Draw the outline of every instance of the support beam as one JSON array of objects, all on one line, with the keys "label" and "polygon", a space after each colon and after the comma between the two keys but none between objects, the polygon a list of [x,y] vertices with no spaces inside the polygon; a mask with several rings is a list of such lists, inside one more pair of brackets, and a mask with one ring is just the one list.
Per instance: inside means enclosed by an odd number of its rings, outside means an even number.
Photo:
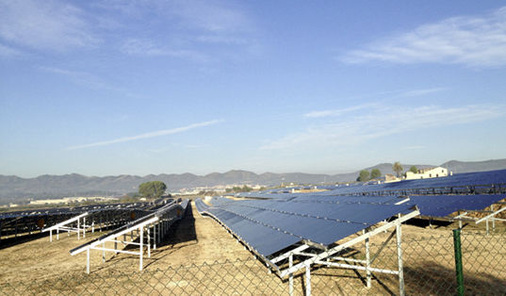
[{"label": "support beam", "polygon": [[369,243],[369,239],[368,237],[365,241],[366,255],[366,271],[367,285],[366,283],[367,288],[370,288],[371,286],[371,281],[372,275],[371,277],[371,272],[370,267],[371,269],[370,262],[370,256]]},{"label": "support beam", "polygon": [[86,270],[87,274],[90,274],[90,249],[87,249],[87,268]]},{"label": "support beam", "polygon": [[311,281],[310,268],[310,264],[306,265],[305,278],[306,276],[306,296],[310,296],[311,294]]},{"label": "support beam", "polygon": [[273,263],[277,263],[291,256],[293,256],[294,253],[298,253],[303,251],[310,247],[307,245],[302,245],[292,250],[288,253],[286,253],[270,260]]},{"label": "support beam", "polygon": [[140,227],[140,259],[139,271],[142,271],[143,267],[143,227],[144,226]]},{"label": "support beam", "polygon": [[401,227],[401,223],[396,223],[396,228],[397,248],[398,257],[399,287],[399,294],[400,296],[404,296],[405,294],[404,279],[403,269],[402,248],[401,240],[402,236]]},{"label": "support beam", "polygon": [[[85,219],[85,218],[88,214],[88,212],[81,214],[72,218],[66,220],[50,227],[43,229],[42,232],[46,232],[49,231],[50,233],[50,242],[52,242],[52,231],[56,229],[57,236],[57,240],[59,240],[59,231],[62,230],[67,230],[67,231],[70,236],[70,232],[77,232],[78,236],[78,240],[80,237],[80,220],[81,218]],[[77,228],[66,226],[74,222],[77,222]],[[85,226],[83,226],[83,231],[85,231]]]},{"label": "support beam", "polygon": [[376,268],[371,267],[367,268],[367,266],[354,265],[341,263],[324,261],[320,260],[315,262],[315,264],[319,264],[327,266],[342,268],[358,270],[374,272],[381,273],[397,275],[399,274],[398,270],[392,270]]},{"label": "support beam", "polygon": [[368,232],[365,234],[350,240],[327,251],[321,253],[313,257],[308,259],[280,272],[280,277],[283,278],[290,274],[290,273],[294,273],[303,268],[309,264],[310,265],[319,260],[321,260],[333,255],[347,248],[363,241],[367,238],[369,238],[386,230],[397,225],[400,225],[401,223],[419,215],[420,215],[419,209],[412,212],[401,217],[394,221],[388,223]]},{"label": "support beam", "polygon": [[[293,286],[293,274],[292,272],[289,276],[289,295],[292,296],[293,294],[294,287]],[[289,267],[291,268],[293,265],[293,253],[290,253],[289,256]]]}]

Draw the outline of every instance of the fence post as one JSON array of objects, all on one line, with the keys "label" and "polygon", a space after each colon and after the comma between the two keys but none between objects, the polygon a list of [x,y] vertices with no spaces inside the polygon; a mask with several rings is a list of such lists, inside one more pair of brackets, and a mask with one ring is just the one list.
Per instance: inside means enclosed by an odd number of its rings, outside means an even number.
[{"label": "fence post", "polygon": [[464,286],[463,269],[462,260],[461,241],[460,237],[461,231],[461,229],[454,229],[453,231],[454,245],[455,259],[455,263],[457,282],[457,295],[462,296],[464,295]]}]

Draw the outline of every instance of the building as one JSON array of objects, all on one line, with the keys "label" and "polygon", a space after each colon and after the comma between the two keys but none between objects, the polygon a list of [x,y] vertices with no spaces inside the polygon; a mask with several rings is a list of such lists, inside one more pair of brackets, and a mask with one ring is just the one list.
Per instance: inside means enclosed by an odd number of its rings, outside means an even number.
[{"label": "building", "polygon": [[395,176],[396,175],[390,174],[385,174],[384,179],[384,183],[389,183],[401,181],[402,179]]},{"label": "building", "polygon": [[[408,170],[406,173],[405,179],[407,180],[432,178],[445,177],[449,175],[449,173],[448,169],[440,167],[434,167],[436,168],[431,168],[419,169],[416,174]],[[451,176],[451,171],[450,174]]]}]

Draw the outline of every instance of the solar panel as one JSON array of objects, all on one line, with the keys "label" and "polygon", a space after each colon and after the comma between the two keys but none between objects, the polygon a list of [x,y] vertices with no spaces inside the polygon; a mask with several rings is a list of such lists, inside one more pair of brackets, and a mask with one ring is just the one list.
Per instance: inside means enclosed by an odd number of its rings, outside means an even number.
[{"label": "solar panel", "polygon": [[[330,244],[396,215],[411,213],[414,206],[418,206],[422,215],[444,217],[458,210],[475,210],[482,209],[504,198],[504,195],[494,194],[452,195],[439,195],[435,193],[453,193],[457,192],[476,193],[475,186],[482,186],[481,192],[492,193],[498,191],[503,192],[506,187],[506,170],[460,174],[446,177],[418,180],[410,180],[392,183],[370,185],[330,186],[328,191],[308,193],[297,193],[287,189],[259,192],[239,193],[236,197],[255,198],[251,200],[233,200],[221,197],[214,197],[211,201],[211,206],[205,204],[200,200],[195,201],[199,212],[212,215],[237,235],[240,239],[263,255],[268,256],[292,244],[303,241],[328,247]],[[405,196],[396,196],[410,194],[410,200],[406,202]],[[412,195],[419,192],[425,195]]]},{"label": "solar panel", "polygon": [[[399,182],[395,182],[378,184],[354,184],[346,185],[318,186],[318,188],[326,189],[329,191],[317,192],[321,196],[348,195],[373,194],[377,195],[394,194],[402,194],[406,195],[417,194],[423,194],[434,195],[440,193],[451,194],[497,193],[506,191],[506,170],[497,170],[495,171],[477,172],[456,174],[445,177],[410,180],[404,180]],[[238,197],[249,198],[278,199],[289,199],[306,195],[303,193],[294,193],[290,190],[281,190],[277,189],[268,191],[243,193],[237,194]]]},{"label": "solar panel", "polygon": [[422,196],[411,196],[409,204],[415,204],[420,208],[421,215],[433,217],[445,217],[457,211],[462,210],[472,211],[475,210],[481,210],[505,198],[505,195],[441,195],[429,196],[426,195]]},{"label": "solar panel", "polygon": [[391,197],[373,198],[353,200],[349,197],[334,197],[332,202],[326,197],[324,202],[317,200],[304,199],[300,201],[295,198],[288,200],[245,200],[235,201],[219,197],[212,200],[212,206],[207,206],[200,200],[195,201],[199,212],[212,215],[222,223],[247,244],[266,257],[300,241],[306,241],[321,245],[325,247],[339,240],[366,228],[399,213],[409,213],[412,205],[395,205],[394,201],[400,201]]}]

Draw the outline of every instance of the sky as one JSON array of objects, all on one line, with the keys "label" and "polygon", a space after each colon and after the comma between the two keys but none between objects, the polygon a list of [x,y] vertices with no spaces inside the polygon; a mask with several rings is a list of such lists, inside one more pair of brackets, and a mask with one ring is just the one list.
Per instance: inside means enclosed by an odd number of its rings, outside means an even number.
[{"label": "sky", "polygon": [[298,172],[334,174],[354,171],[385,162],[438,165],[450,160],[473,161],[506,158],[506,5],[500,1],[223,1],[202,0],[118,1],[0,0],[0,174],[30,178],[45,174],[60,175],[74,173],[90,176],[168,174],[192,173],[201,175],[238,169],[256,172]]}]

